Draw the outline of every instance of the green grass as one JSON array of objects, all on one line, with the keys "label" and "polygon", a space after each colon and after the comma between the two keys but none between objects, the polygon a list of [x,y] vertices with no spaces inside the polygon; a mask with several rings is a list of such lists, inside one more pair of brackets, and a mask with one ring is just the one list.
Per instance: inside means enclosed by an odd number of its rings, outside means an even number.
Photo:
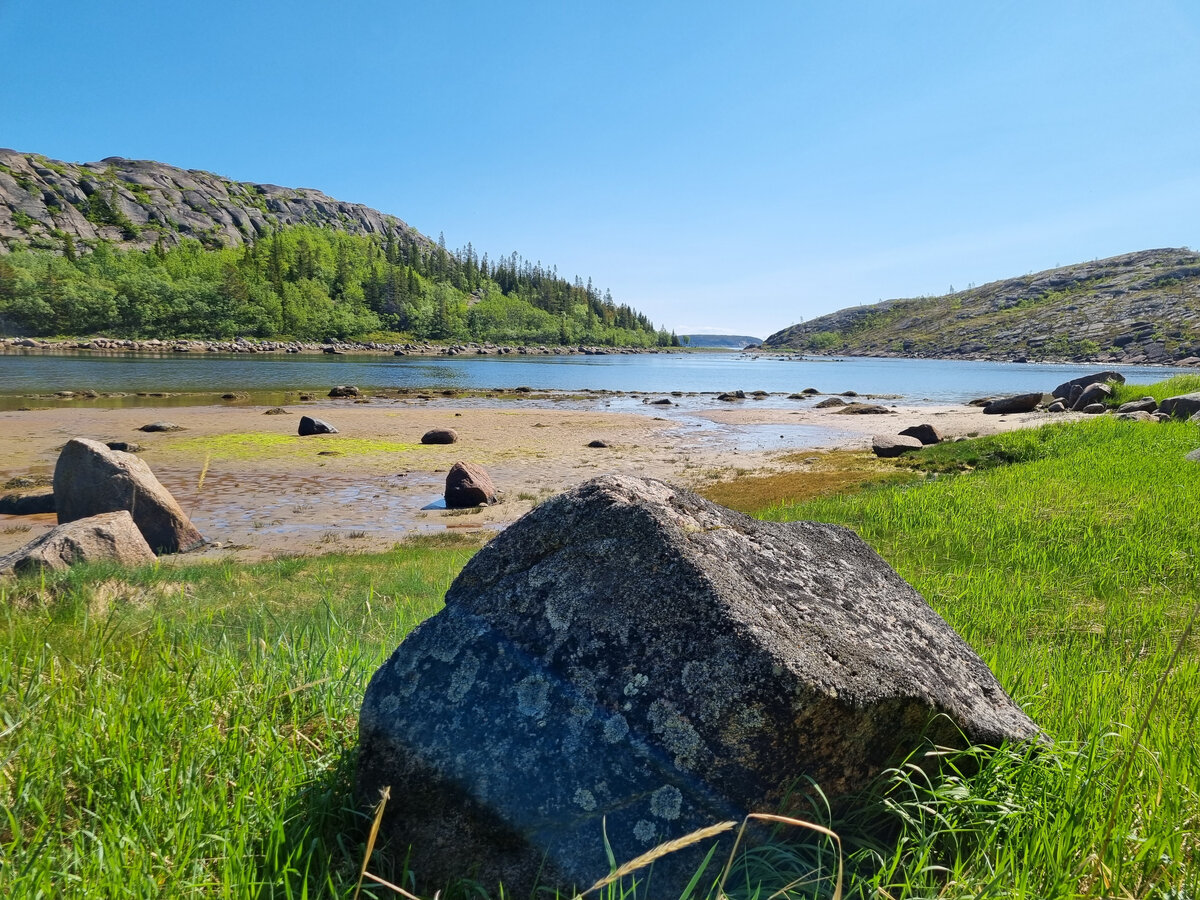
[{"label": "green grass", "polygon": [[[925,450],[902,462],[917,479],[763,510],[765,518],[833,520],[856,528],[978,650],[1010,692],[1053,739],[1048,747],[948,754],[935,781],[908,764],[884,774],[869,795],[842,811],[814,810],[811,818],[836,828],[847,851],[850,897],[1131,897],[1178,900],[1200,896],[1200,646],[1195,635],[1181,641],[1196,601],[1200,468],[1182,457],[1200,443],[1200,429],[1189,423],[1142,424],[1102,417]],[[0,585],[0,891],[15,897],[84,894],[91,896],[350,897],[364,851],[364,820],[351,801],[357,714],[367,679],[410,628],[439,608],[445,590],[473,550],[468,537],[416,541],[388,553],[130,571],[92,567]],[[757,885],[812,879],[778,896],[829,896],[834,865],[828,841],[796,846],[777,838],[758,843],[726,886],[733,897],[766,900],[773,892]],[[716,859],[698,882],[702,896],[724,862]],[[625,884],[604,889],[605,900],[638,895]]]},{"label": "green grass", "polygon": [[1114,385],[1114,392],[1109,401],[1112,406],[1149,396],[1160,402],[1169,397],[1200,391],[1200,373],[1173,376],[1169,379],[1149,385],[1125,384]]},{"label": "green grass", "polygon": [[[1055,741],[1050,752],[1031,755],[1012,750],[984,763],[983,772],[931,786],[910,770],[897,773],[864,823],[844,823],[846,839],[869,834],[889,819],[901,832],[900,844],[860,849],[854,858],[868,895],[880,888],[892,896],[1196,896],[1200,885],[1200,676],[1197,635],[1189,635],[1168,678],[1168,664],[1200,595],[1197,582],[1200,467],[1182,457],[1200,443],[1195,424],[1122,422],[1106,417],[1072,425],[1059,425],[922,451],[926,466],[940,472],[966,463],[982,471],[765,510],[765,519],[841,522],[857,530],[977,649],[1007,689]],[[1138,741],[1139,722],[1149,709],[1148,725]],[[1120,787],[1125,765],[1132,767],[1124,791]],[[1162,695],[1151,711],[1151,699],[1162,681]]]},{"label": "green grass", "polygon": [[128,572],[91,568],[48,580],[27,579],[0,590],[0,704],[0,892],[13,897],[80,895],[103,897],[345,895],[353,886],[362,852],[359,820],[350,802],[357,715],[366,680],[409,630],[440,607],[444,591],[472,551],[467,544],[443,540],[399,548],[385,555],[291,559],[254,566],[216,565]]}]

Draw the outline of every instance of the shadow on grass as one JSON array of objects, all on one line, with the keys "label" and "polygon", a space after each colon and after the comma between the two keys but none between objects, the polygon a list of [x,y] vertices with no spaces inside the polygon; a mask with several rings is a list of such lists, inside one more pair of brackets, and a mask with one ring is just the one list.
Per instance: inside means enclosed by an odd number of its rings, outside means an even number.
[{"label": "shadow on grass", "polygon": [[[353,792],[358,753],[357,746],[343,750],[317,777],[285,801],[270,831],[261,838],[258,851],[258,889],[255,894],[263,898],[348,897],[353,895],[359,872],[370,818],[357,808]],[[364,885],[363,897],[394,897],[393,893],[384,889],[370,890]]]}]

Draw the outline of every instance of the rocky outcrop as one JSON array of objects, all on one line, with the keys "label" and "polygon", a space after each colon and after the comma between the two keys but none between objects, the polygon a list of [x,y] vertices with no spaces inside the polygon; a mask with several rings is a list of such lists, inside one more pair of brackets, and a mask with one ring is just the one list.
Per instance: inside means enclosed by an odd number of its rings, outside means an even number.
[{"label": "rocky outcrop", "polygon": [[[759,522],[657,481],[608,474],[551,499],[502,532],[467,564],[446,595],[445,609],[416,628],[372,678],[361,709],[357,794],[363,806],[374,806],[384,785],[392,787],[380,838],[384,853],[409,862],[421,893],[467,871],[489,891],[501,880],[511,896],[529,896],[537,871],[553,886],[584,886],[608,872],[604,834],[619,862],[713,822],[805,802],[789,791],[811,778],[830,799],[843,798],[928,740],[949,746],[1033,738],[1039,730],[1008,697],[983,662],[888,565],[851,531],[831,524]],[[654,896],[678,896],[710,845],[700,844],[655,862]]]},{"label": "rocky outcrop", "polygon": [[276,227],[303,224],[323,225],[353,234],[382,235],[390,230],[431,249],[433,243],[400,220],[359,204],[338,201],[314,189],[239,182],[199,170],[186,170],[156,162],[112,157],[92,163],[70,163],[0,148],[0,254],[17,245],[63,246],[66,234],[77,244],[88,245],[102,240],[124,246],[149,248],[160,242],[170,246],[190,237],[208,246],[236,246],[268,234]]},{"label": "rocky outcrop", "polygon": [[183,552],[202,546],[205,541],[169,492],[163,487],[143,460],[131,454],[111,450],[98,441],[76,438],[69,441],[60,453],[54,472],[53,488],[58,523],[66,523],[104,513],[127,511],[152,550],[161,553]]},{"label": "rocky outcrop", "polygon": [[483,467],[473,463],[455,462],[447,475],[444,493],[446,507],[452,509],[468,508],[492,503],[497,499],[497,492],[491,478]]},{"label": "rocky outcrop", "polygon": [[62,571],[78,563],[110,562],[130,566],[148,565],[157,559],[127,511],[100,514],[59,525],[10,555],[0,558],[0,573],[11,572],[18,574],[41,570]]},{"label": "rocky outcrop", "polygon": [[1068,400],[1078,395],[1075,389],[1083,389],[1093,384],[1105,384],[1112,383],[1121,384],[1125,383],[1125,377],[1117,371],[1102,371],[1072,379],[1059,385],[1051,392],[1053,397]]},{"label": "rocky outcrop", "polygon": [[999,281],[942,296],[889,300],[875,304],[851,307],[789,327],[765,339],[763,348],[789,348],[815,354],[1008,360],[1091,360],[1127,364],[1176,362],[1191,366],[1200,362],[1200,254],[1186,248],[1146,250]]},{"label": "rocky outcrop", "polygon": [[1159,411],[1177,419],[1188,419],[1200,411],[1200,391],[1164,399],[1159,406]]}]

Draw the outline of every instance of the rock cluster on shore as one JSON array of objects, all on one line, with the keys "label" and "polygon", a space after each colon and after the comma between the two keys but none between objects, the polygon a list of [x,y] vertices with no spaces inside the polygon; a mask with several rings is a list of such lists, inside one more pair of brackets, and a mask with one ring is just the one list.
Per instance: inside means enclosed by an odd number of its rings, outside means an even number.
[{"label": "rock cluster on shore", "polygon": [[190,339],[123,339],[100,337],[76,340],[53,340],[23,337],[0,338],[0,353],[39,351],[48,352],[79,351],[158,354],[175,353],[218,353],[241,354],[268,353],[391,354],[395,356],[524,355],[583,355],[650,354],[671,351],[663,348],[638,348],[577,345],[504,345],[471,342],[448,345],[421,343],[399,343],[347,341],[314,342],[237,339],[225,341]]}]

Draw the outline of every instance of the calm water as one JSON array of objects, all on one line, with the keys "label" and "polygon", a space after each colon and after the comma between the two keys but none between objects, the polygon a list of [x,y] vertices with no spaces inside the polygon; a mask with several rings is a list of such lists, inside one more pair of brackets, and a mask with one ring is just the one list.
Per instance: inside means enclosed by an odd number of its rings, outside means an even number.
[{"label": "calm water", "polygon": [[[311,390],[324,392],[334,384],[354,384],[364,389],[405,388],[485,389],[524,386],[542,390],[675,391],[717,392],[737,390],[791,393],[810,386],[831,394],[851,389],[862,394],[898,395],[908,401],[959,402],[985,395],[1053,389],[1059,383],[1105,366],[1097,365],[1048,365],[961,361],[847,358],[810,360],[714,353],[551,357],[473,357],[442,359],[384,356],[206,355],[116,356],[21,354],[0,355],[0,394],[52,393],[60,390],[201,392]],[[1149,382],[1192,370],[1159,367],[1115,366],[1131,382]]]}]

